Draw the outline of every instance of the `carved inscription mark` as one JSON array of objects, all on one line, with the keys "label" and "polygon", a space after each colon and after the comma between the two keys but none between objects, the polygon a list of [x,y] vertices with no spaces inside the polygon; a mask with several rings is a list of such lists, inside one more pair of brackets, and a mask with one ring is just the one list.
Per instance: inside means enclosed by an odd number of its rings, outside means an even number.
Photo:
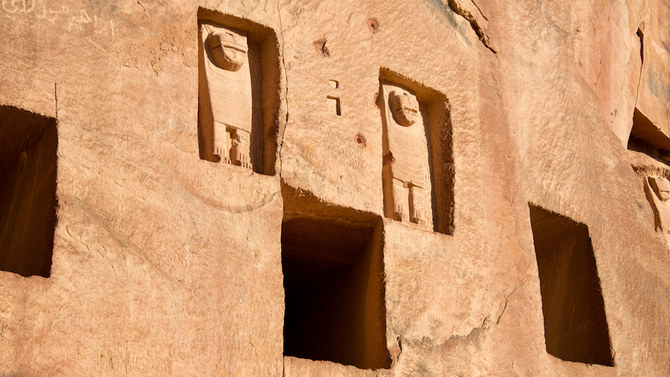
[{"label": "carved inscription mark", "polygon": [[2,0],[1,6],[2,14],[7,18],[14,21],[24,17],[33,17],[39,20],[43,20],[55,26],[57,26],[71,33],[84,33],[103,36],[109,36],[114,37],[117,32],[117,26],[114,20],[101,17],[95,14],[90,14],[85,9],[73,9],[67,6],[61,5],[49,5],[47,1],[33,0]]},{"label": "carved inscription mark", "polygon": [[329,80],[331,90],[331,94],[327,96],[328,104],[331,109],[331,113],[335,113],[337,116],[341,116],[341,102],[339,94],[339,90],[338,90],[340,86],[339,81],[335,80]]}]

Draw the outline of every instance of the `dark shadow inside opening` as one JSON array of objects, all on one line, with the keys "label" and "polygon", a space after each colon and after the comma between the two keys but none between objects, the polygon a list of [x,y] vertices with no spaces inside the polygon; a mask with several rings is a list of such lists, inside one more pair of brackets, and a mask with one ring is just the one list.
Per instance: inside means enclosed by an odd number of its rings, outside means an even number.
[{"label": "dark shadow inside opening", "polygon": [[362,368],[389,368],[391,363],[386,343],[386,335],[383,262],[382,257],[382,225],[379,220],[376,225],[353,224],[339,218],[285,213],[282,229],[282,262],[286,300],[284,335],[284,355],[317,360],[326,360]]},{"label": "dark shadow inside opening", "polygon": [[57,132],[55,119],[46,117],[9,106],[0,106],[0,270],[12,272],[25,276],[37,275],[45,277],[50,276],[56,218],[56,190]]},{"label": "dark shadow inside opening", "polygon": [[563,360],[610,366],[614,365],[604,305],[596,263],[587,226],[529,203],[532,230],[539,273],[547,352]]}]

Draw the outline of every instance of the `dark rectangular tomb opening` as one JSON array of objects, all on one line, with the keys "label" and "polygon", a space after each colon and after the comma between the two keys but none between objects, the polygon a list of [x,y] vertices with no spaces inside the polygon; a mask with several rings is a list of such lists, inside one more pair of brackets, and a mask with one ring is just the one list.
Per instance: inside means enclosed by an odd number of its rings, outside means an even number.
[{"label": "dark rectangular tomb opening", "polygon": [[49,278],[50,273],[56,218],[56,168],[57,132],[55,119],[46,117],[10,106],[0,106],[0,270],[12,272],[25,276],[37,275]]},{"label": "dark rectangular tomb opening", "polygon": [[379,217],[341,207],[324,205],[320,210],[308,205],[303,206],[287,203],[285,208],[282,230],[282,262],[286,301],[284,333],[284,355],[317,360],[325,360],[363,368],[389,368],[391,363],[386,343],[385,302],[383,262],[382,255],[382,224]]},{"label": "dark rectangular tomb opening", "polygon": [[591,364],[614,365],[602,294],[596,264],[588,229],[586,225],[534,205],[529,204],[532,229],[539,273],[547,352],[563,360]]}]

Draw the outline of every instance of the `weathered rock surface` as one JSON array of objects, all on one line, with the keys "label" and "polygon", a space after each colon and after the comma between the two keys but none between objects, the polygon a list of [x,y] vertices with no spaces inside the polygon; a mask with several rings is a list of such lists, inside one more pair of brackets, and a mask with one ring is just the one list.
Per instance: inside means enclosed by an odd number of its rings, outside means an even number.
[{"label": "weathered rock surface", "polygon": [[[56,220],[50,272],[26,277],[4,266],[10,249],[0,249],[0,376],[670,376],[670,250],[658,208],[664,200],[649,182],[670,178],[670,9],[668,0],[598,2],[594,0],[563,2],[477,0],[345,1],[287,0],[263,1],[87,1],[3,0],[0,10],[0,104],[53,120],[57,131]],[[556,331],[545,331],[545,281],[538,269],[537,238],[530,214],[535,206],[570,219],[580,229],[582,246],[558,246],[593,254],[599,283],[583,283],[601,295],[611,349],[612,363],[564,361],[551,350]],[[203,89],[201,20],[248,32],[249,55],[260,63],[250,69],[253,113],[251,129],[252,169],[206,159],[199,115]],[[312,307],[316,317],[343,326],[343,339],[362,339],[365,355],[347,360],[347,353],[361,344],[315,344],[333,350],[351,365],[284,354],[284,316],[286,308],[282,254],[282,218],[334,223],[323,235],[313,229],[307,239],[323,246],[323,255],[298,252],[296,266],[319,278],[298,286],[302,289],[329,286],[322,295],[352,308],[357,333]],[[426,129],[426,145],[417,146],[429,162],[432,227],[385,217],[383,175],[384,130],[379,105],[380,81],[388,80],[416,96]],[[14,195],[26,194],[7,189],[14,178],[0,163],[0,193],[14,192],[0,197],[0,245],[14,233],[7,232]],[[10,131],[24,125],[6,121],[0,124],[0,156],[23,154],[8,143]],[[370,237],[344,248],[354,233]],[[584,309],[578,306],[566,313],[580,319]]]}]

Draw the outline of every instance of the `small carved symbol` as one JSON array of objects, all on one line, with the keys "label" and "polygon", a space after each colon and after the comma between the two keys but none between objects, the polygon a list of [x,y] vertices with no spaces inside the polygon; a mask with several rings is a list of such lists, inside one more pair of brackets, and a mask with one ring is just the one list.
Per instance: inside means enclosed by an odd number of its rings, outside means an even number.
[{"label": "small carved symbol", "polygon": [[341,116],[341,102],[339,94],[339,90],[338,90],[340,86],[339,81],[330,79],[329,82],[332,92],[331,94],[327,96],[327,99],[332,112],[334,112],[337,116]]},{"label": "small carved symbol", "polygon": [[379,31],[379,23],[377,19],[373,18],[369,18],[367,21],[367,24],[370,30],[373,34]]},{"label": "small carved symbol", "polygon": [[364,148],[367,146],[367,142],[365,136],[361,133],[360,132],[356,134],[354,138],[355,142],[360,146],[358,147]]},{"label": "small carved symbol", "polygon": [[322,56],[326,57],[330,57],[330,53],[329,49],[326,44],[327,44],[327,40],[326,38],[322,38],[318,40],[313,42],[313,44],[316,49]]}]

